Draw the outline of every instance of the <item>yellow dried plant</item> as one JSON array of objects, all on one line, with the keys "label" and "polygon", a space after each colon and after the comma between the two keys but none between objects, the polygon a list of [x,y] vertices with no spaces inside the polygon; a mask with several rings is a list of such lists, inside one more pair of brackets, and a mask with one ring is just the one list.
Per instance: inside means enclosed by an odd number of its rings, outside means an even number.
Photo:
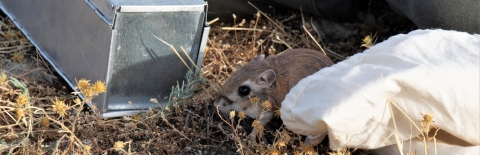
[{"label": "yellow dried plant", "polygon": [[67,115],[66,109],[67,111],[69,106],[65,105],[64,101],[58,100],[57,96],[56,98],[55,96],[55,100],[52,100],[53,104],[52,106],[53,110],[54,111],[58,114],[59,114],[60,117],[65,117],[63,116]]},{"label": "yellow dried plant", "polygon": [[28,104],[28,96],[24,94],[19,94],[21,95],[18,95],[16,99],[16,103],[17,103],[19,107],[23,108],[24,106]]}]

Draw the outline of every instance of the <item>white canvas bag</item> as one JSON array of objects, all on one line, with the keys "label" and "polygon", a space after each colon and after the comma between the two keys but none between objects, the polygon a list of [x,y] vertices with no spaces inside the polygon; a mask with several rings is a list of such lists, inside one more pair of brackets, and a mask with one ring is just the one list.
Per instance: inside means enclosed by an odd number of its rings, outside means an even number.
[{"label": "white canvas bag", "polygon": [[[400,147],[406,153],[415,151],[422,155],[424,151],[423,143],[417,136],[422,133],[414,126],[421,128],[422,114],[429,113],[433,114],[433,124],[441,130],[436,134],[437,154],[459,154],[480,154],[480,102],[479,98],[480,78],[480,35],[473,35],[461,32],[440,30],[418,30],[409,33],[393,36],[387,40],[330,67],[325,68],[302,80],[291,90],[282,104],[281,111],[281,117],[286,127],[296,133],[305,135],[314,140],[321,140],[328,134],[331,149],[346,147],[364,149],[378,149],[379,154],[398,151],[396,142],[405,142]],[[429,148],[431,152],[435,151],[433,143]],[[387,101],[392,100],[395,104]]]}]

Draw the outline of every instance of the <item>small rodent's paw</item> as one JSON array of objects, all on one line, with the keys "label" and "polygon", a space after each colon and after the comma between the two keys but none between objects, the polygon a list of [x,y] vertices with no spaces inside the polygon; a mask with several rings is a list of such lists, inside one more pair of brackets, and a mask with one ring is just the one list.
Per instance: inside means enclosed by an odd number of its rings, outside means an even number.
[{"label": "small rodent's paw", "polygon": [[321,142],[322,139],[323,141],[324,136],[320,135],[312,136],[308,135],[305,140],[304,143],[306,145],[316,146],[317,145]]}]

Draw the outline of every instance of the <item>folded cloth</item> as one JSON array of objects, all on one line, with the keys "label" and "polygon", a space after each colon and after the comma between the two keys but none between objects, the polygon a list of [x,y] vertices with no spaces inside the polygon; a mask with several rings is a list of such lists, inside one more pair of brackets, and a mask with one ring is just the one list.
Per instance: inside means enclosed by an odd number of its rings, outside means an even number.
[{"label": "folded cloth", "polygon": [[[429,151],[433,153],[435,145],[430,142],[440,143],[437,147],[437,151],[450,147],[456,147],[468,154],[480,154],[480,101],[479,97],[480,77],[480,35],[473,35],[462,32],[439,30],[419,30],[394,36],[387,40],[330,67],[322,69],[316,73],[301,80],[287,95],[281,107],[281,117],[286,127],[295,133],[306,135],[310,143],[319,143],[328,133],[331,149],[346,147],[364,149],[374,149],[381,148],[388,152],[388,148],[407,151],[412,148],[423,148],[424,143],[409,142],[420,138],[424,130],[422,124],[431,130],[428,136],[431,137],[437,132],[435,139],[430,139]],[[433,116],[433,125],[428,126],[423,116]],[[411,151],[422,152],[426,151],[417,149]],[[414,146],[421,144],[421,147]]]}]

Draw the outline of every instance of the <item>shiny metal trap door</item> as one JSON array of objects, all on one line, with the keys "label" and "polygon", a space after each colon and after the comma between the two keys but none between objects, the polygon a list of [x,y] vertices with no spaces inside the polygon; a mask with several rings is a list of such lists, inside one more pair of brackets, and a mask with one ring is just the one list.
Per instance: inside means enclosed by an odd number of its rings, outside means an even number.
[{"label": "shiny metal trap door", "polygon": [[[57,0],[42,1],[20,0],[0,0],[0,7],[25,34],[30,41],[37,47],[48,62],[50,62],[71,87],[76,86],[75,81],[84,78],[94,82],[98,80],[106,82],[107,92],[95,98],[90,105],[100,110],[103,117],[115,117],[133,113],[153,107],[159,106],[150,102],[150,98],[156,98],[161,102],[165,103],[164,97],[168,96],[172,87],[178,81],[183,80],[187,69],[171,49],[165,44],[156,39],[154,35],[168,42],[180,51],[180,46],[184,47],[191,58],[196,61],[196,65],[200,67],[203,57],[209,28],[206,24],[206,3],[202,0],[78,0],[71,1]],[[130,101],[134,106],[129,105]]]}]

